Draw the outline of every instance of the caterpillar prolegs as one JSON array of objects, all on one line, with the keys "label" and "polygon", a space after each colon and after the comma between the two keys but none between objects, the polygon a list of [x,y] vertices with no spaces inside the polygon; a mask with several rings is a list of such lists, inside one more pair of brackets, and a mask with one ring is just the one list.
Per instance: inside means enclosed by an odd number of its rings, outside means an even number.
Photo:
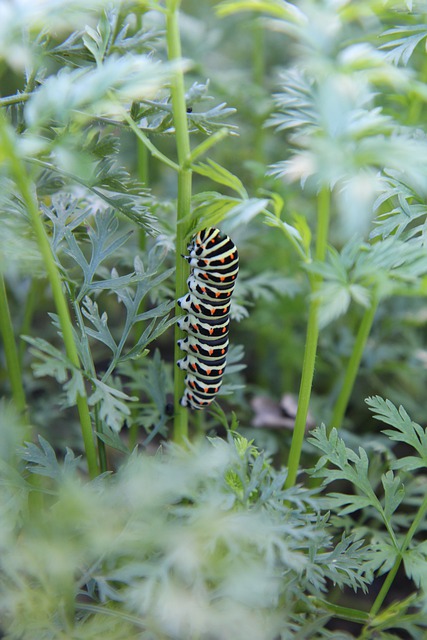
[{"label": "caterpillar prolegs", "polygon": [[221,385],[229,342],[228,335],[230,302],[239,268],[238,250],[232,240],[217,228],[207,228],[197,233],[188,245],[188,255],[183,257],[190,263],[191,272],[187,282],[189,292],[177,301],[180,307],[187,312],[177,323],[182,330],[188,333],[188,337],[178,341],[178,347],[188,354],[176,363],[180,368],[187,371],[185,382],[186,387],[181,401],[181,405],[195,409],[203,409],[213,401]]}]

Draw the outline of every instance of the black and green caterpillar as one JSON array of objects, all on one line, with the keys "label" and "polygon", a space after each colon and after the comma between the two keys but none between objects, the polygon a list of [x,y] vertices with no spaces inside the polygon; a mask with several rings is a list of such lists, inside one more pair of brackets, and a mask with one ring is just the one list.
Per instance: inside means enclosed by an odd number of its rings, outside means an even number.
[{"label": "black and green caterpillar", "polygon": [[239,268],[239,260],[237,248],[229,237],[216,228],[207,228],[197,233],[188,245],[188,256],[183,256],[191,265],[191,272],[187,281],[189,292],[177,301],[179,306],[188,313],[178,320],[178,326],[184,331],[188,333],[188,337],[178,341],[178,346],[188,354],[176,363],[180,368],[187,371],[185,380],[186,388],[181,401],[181,405],[195,409],[203,409],[213,401],[221,385],[226,361],[226,356],[229,344],[228,335],[230,302]]}]

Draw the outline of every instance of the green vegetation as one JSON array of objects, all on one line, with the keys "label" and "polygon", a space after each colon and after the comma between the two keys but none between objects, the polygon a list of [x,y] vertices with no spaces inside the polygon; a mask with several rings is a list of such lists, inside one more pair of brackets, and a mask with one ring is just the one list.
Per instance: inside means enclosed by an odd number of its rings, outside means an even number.
[{"label": "green vegetation", "polygon": [[[427,253],[426,249],[427,197],[427,7],[422,2],[237,0],[202,2],[173,0],[0,2],[1,25],[0,172],[0,405],[0,636],[10,640],[89,639],[201,640],[424,639],[427,635],[427,430],[425,426]],[[180,404],[186,374],[173,364],[180,357],[177,298],[187,291],[187,242],[198,229],[220,225],[239,249],[240,272],[232,302],[231,344],[224,381],[216,401],[205,412],[190,412]]]}]

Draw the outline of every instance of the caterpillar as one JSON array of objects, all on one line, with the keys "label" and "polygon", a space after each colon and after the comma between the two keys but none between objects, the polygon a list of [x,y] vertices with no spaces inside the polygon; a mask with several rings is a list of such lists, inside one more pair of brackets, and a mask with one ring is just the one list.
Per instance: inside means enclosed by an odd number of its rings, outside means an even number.
[{"label": "caterpillar", "polygon": [[237,248],[231,239],[218,229],[210,227],[198,232],[187,245],[188,255],[182,257],[190,263],[191,271],[187,283],[189,292],[177,300],[178,305],[187,313],[178,319],[177,325],[189,335],[177,343],[179,347],[186,355],[176,363],[179,368],[186,371],[185,388],[180,405],[194,409],[203,409],[213,401],[221,386],[229,343],[228,337],[230,302],[239,268],[239,258]]}]

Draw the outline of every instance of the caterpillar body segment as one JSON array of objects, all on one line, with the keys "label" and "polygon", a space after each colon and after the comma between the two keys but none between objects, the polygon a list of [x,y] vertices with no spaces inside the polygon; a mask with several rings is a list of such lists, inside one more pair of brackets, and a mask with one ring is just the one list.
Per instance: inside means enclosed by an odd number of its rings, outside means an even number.
[{"label": "caterpillar body segment", "polygon": [[178,345],[180,349],[189,354],[198,354],[205,360],[217,359],[225,356],[228,350],[229,342],[228,337],[222,338],[223,337],[210,341],[203,341],[202,339],[189,335],[188,337],[178,341]]},{"label": "caterpillar body segment", "polygon": [[204,269],[197,267],[193,269],[192,274],[194,277],[202,283],[212,285],[221,285],[230,286],[234,288],[234,283],[237,277],[238,272],[239,268],[235,268],[230,272],[227,273],[219,271],[207,271]]},{"label": "caterpillar body segment", "polygon": [[230,262],[237,258],[238,260],[238,254],[236,246],[230,238],[217,229],[211,228],[197,233],[187,247],[189,252],[189,258],[201,258],[207,260],[217,259],[223,262],[229,261]]},{"label": "caterpillar body segment", "polygon": [[202,281],[199,280],[193,276],[190,276],[187,281],[187,284],[190,292],[195,294],[200,300],[212,301],[219,300],[226,300],[230,298],[233,291],[233,288],[229,286],[209,286]]},{"label": "caterpillar body segment", "polygon": [[202,269],[207,272],[217,272],[224,275],[230,275],[238,271],[238,258],[235,257],[234,259],[223,263],[221,259],[210,259],[212,260],[201,258],[190,258],[189,261],[190,266]]},{"label": "caterpillar body segment", "polygon": [[177,361],[177,365],[180,369],[188,371],[199,375],[201,379],[207,379],[215,377],[222,376],[226,361],[225,357],[220,360],[213,362],[209,361],[205,361],[199,358],[192,356],[185,356],[185,357]]},{"label": "caterpillar body segment", "polygon": [[182,406],[198,410],[203,409],[210,405],[214,401],[215,395],[207,399],[202,398],[200,395],[193,392],[186,388],[180,402]]},{"label": "caterpillar body segment", "polygon": [[208,258],[198,257],[188,257],[189,264],[193,267],[197,267],[209,271],[215,271],[227,273],[234,271],[238,264],[239,261],[236,253],[232,253],[227,258],[217,257]]},{"label": "caterpillar body segment", "polygon": [[227,316],[229,314],[230,304],[230,299],[225,303],[222,301],[217,301],[210,303],[200,299],[192,293],[189,293],[177,300],[178,305],[183,309],[188,311],[197,317],[204,319],[223,317]]},{"label": "caterpillar body segment", "polygon": [[221,318],[217,320],[212,319],[207,322],[202,321],[194,315],[186,315],[179,319],[177,323],[180,329],[194,336],[199,336],[204,338],[207,340],[211,339],[214,340],[220,337],[228,334],[229,318]]},{"label": "caterpillar body segment", "polygon": [[193,374],[187,374],[185,379],[187,388],[193,392],[197,393],[205,399],[214,399],[219,390],[222,383],[222,377],[216,380],[206,381],[201,380]]}]

